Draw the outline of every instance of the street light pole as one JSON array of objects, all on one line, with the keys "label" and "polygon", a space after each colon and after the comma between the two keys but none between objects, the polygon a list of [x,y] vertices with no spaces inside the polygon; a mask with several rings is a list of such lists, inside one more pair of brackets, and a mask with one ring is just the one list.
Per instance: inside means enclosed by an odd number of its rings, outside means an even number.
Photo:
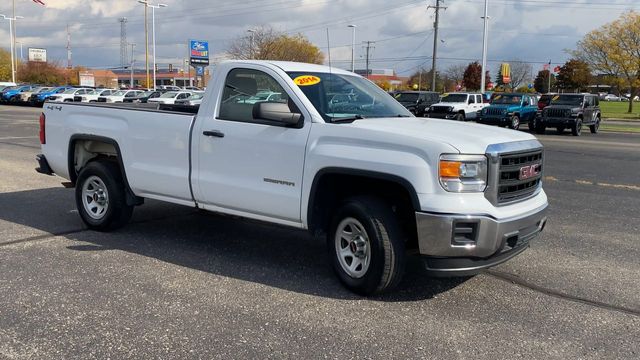
[{"label": "street light pole", "polygon": [[16,56],[15,52],[16,48],[14,35],[13,28],[13,22],[18,19],[22,19],[24,17],[20,16],[9,17],[3,14],[0,14],[2,18],[9,21],[10,33],[10,39],[11,61],[11,66],[12,82],[15,83],[16,81]]},{"label": "street light pole", "polygon": [[[163,7],[167,7],[168,5],[160,3],[155,5],[151,4],[146,0],[139,0],[138,2],[143,4],[147,7],[152,8],[152,31],[153,61],[153,89],[156,90],[157,83],[156,74],[156,46],[155,23],[155,10]],[[148,86],[148,79],[147,81],[147,88]]]},{"label": "street light pole", "polygon": [[351,24],[347,26],[351,28],[352,28],[352,38],[351,57],[351,71],[354,72],[355,72],[355,59],[354,55],[355,51],[355,34],[357,25]]},{"label": "street light pole", "polygon": [[481,83],[480,92],[484,94],[485,90],[486,74],[487,59],[488,43],[488,23],[489,19],[488,14],[488,4],[489,0],[485,0],[484,15],[483,19],[484,19],[483,47],[482,58],[482,64]]}]

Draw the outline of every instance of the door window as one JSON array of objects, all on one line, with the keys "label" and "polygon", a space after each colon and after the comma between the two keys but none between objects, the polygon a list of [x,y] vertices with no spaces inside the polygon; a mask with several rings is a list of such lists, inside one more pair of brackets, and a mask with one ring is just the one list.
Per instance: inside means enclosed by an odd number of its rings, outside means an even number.
[{"label": "door window", "polygon": [[476,102],[478,103],[482,103],[482,95],[476,95]]},{"label": "door window", "polygon": [[468,102],[470,104],[474,104],[475,102],[475,98],[472,94],[471,96],[470,94]]},{"label": "door window", "polygon": [[277,102],[290,104],[290,108],[296,105],[292,105],[287,94],[279,83],[271,76],[261,71],[250,69],[233,69],[227,76],[221,100],[219,114],[219,119],[232,121],[264,123],[264,121],[253,117],[253,108],[255,104],[263,102]]}]

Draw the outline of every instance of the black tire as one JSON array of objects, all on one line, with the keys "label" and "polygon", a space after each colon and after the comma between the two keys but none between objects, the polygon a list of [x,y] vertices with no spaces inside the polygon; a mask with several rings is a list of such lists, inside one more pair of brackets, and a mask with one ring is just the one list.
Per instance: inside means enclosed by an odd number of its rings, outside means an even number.
[{"label": "black tire", "polygon": [[519,130],[520,124],[520,119],[518,115],[513,115],[511,118],[510,125],[509,123],[509,128],[515,130]]},{"label": "black tire", "polygon": [[561,134],[565,131],[565,127],[563,126],[557,126],[556,128],[556,132],[559,134]]},{"label": "black tire", "polygon": [[589,127],[592,134],[596,134],[598,133],[601,119],[599,117],[596,119],[596,123],[594,125],[590,125]]},{"label": "black tire", "polygon": [[582,127],[582,119],[576,119],[576,120],[572,126],[571,131],[573,136],[580,136]]},{"label": "black tire", "polygon": [[[366,296],[387,291],[395,287],[400,281],[404,272],[405,262],[405,247],[403,235],[396,217],[390,205],[375,197],[367,196],[360,196],[347,199],[334,215],[327,236],[327,247],[334,270],[342,283],[349,289],[358,294]],[[348,244],[345,248],[353,249],[352,244],[342,237],[337,240],[338,232],[342,233],[343,225],[351,219],[355,219],[364,229],[369,251],[369,261],[368,268],[358,277],[351,276],[343,266],[337,247],[339,242]],[[353,256],[351,262],[356,261]]]},{"label": "black tire", "polygon": [[[78,211],[84,223],[91,229],[99,231],[108,231],[116,229],[123,226],[130,220],[134,207],[126,204],[126,190],[119,167],[116,163],[108,161],[95,161],[87,164],[80,172],[76,181],[75,198]],[[85,186],[92,186],[86,183],[96,179],[96,178],[100,180],[104,186],[102,193],[106,193],[107,198],[106,209],[101,213],[94,213],[90,210],[91,204],[95,205],[98,200],[97,195],[93,197],[87,197],[88,205],[84,205],[83,192]],[[90,216],[91,211],[94,215]]]},{"label": "black tire", "polygon": [[537,134],[545,134],[546,130],[546,126],[542,123],[541,122],[537,122],[536,127],[535,125],[535,130]]},{"label": "black tire", "polygon": [[460,121],[465,121],[465,115],[462,113],[458,113],[456,116],[455,120]]}]

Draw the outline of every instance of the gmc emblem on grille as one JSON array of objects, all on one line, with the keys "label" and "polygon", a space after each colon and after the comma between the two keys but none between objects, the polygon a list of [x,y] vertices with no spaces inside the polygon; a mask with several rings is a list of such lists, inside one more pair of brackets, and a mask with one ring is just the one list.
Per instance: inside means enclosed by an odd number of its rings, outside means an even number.
[{"label": "gmc emblem on grille", "polygon": [[525,166],[520,168],[519,175],[519,179],[522,180],[528,179],[536,176],[540,174],[540,164],[533,164],[535,165],[531,165]]}]

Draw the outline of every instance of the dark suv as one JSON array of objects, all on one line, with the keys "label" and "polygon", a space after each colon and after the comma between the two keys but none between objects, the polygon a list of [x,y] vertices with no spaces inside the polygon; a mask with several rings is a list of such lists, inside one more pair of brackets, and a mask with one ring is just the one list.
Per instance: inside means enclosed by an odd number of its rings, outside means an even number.
[{"label": "dark suv", "polygon": [[395,99],[399,102],[415,115],[419,117],[424,116],[426,111],[430,106],[439,102],[441,98],[437,92],[419,91],[402,91],[395,94]]},{"label": "dark suv", "polygon": [[542,111],[541,117],[536,122],[536,132],[540,134],[544,133],[547,127],[555,127],[560,134],[567,128],[570,128],[574,136],[580,136],[582,125],[588,125],[592,134],[598,132],[601,119],[601,114],[598,96],[589,94],[557,94],[552,96],[549,106],[545,107]]}]

